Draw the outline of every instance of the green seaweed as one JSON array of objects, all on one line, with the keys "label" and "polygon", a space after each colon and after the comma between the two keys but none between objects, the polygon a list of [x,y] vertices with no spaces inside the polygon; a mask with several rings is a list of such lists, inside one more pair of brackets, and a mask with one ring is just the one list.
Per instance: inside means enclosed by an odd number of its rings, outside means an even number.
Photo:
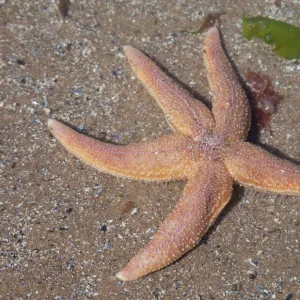
[{"label": "green seaweed", "polygon": [[275,53],[284,58],[289,59],[300,58],[300,28],[287,23],[264,17],[242,17],[243,29],[243,35],[247,40],[251,40],[254,36],[264,40],[265,43],[273,45]]}]

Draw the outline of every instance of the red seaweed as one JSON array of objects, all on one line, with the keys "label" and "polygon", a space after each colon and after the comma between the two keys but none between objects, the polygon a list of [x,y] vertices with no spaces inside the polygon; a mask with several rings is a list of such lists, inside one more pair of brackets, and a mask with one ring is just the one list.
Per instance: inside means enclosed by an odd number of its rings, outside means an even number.
[{"label": "red seaweed", "polygon": [[251,96],[253,108],[253,117],[257,125],[260,132],[263,132],[266,127],[268,127],[270,134],[273,135],[271,128],[269,124],[272,114],[276,113],[277,107],[279,100],[279,95],[275,91],[269,76],[250,71],[246,73],[247,84],[250,88],[251,92]]}]

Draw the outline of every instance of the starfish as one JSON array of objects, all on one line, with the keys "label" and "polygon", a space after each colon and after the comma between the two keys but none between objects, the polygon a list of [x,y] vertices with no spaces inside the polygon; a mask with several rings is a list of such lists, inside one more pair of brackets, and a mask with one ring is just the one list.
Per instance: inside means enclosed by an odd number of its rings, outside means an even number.
[{"label": "starfish", "polygon": [[195,246],[206,232],[231,198],[233,184],[237,183],[264,191],[270,191],[290,195],[300,195],[300,166],[279,158],[246,141],[250,123],[250,114],[248,100],[222,48],[218,31],[215,27],[209,30],[205,36],[203,54],[208,76],[209,84],[213,94],[212,112],[202,103],[197,100],[160,70],[145,54],[127,45],[124,50],[133,70],[163,110],[174,133],[151,141],[124,146],[108,144],[82,135],[56,120],[50,119],[48,123],[50,131],[67,150],[85,162],[101,171],[116,175],[142,180],[158,181],[187,180],[183,194],[172,213],[167,217],[152,240],[132,258],[129,262],[116,276],[123,281],[134,280],[169,265]]}]

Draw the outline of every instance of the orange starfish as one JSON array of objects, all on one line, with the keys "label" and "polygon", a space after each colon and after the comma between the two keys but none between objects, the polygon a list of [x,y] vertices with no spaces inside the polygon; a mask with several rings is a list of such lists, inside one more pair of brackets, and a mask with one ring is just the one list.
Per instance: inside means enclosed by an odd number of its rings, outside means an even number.
[{"label": "orange starfish", "polygon": [[292,195],[300,195],[300,166],[276,157],[257,146],[245,142],[250,124],[249,105],[245,94],[222,49],[217,28],[211,28],[206,35],[203,52],[211,88],[213,92],[212,112],[203,104],[194,98],[169,78],[147,57],[139,51],[131,47],[125,47],[125,52],[133,69],[163,110],[171,127],[175,133],[148,142],[124,146],[118,146],[101,142],[80,134],[59,122],[51,119],[48,123],[50,131],[66,149],[85,162],[102,171],[116,175],[137,179],[159,181],[188,180],[182,196],[174,210],[166,219],[155,236],[116,276],[123,281],[134,280],[172,263],[197,244],[230,199],[234,181],[246,186],[252,186],[256,189]]}]

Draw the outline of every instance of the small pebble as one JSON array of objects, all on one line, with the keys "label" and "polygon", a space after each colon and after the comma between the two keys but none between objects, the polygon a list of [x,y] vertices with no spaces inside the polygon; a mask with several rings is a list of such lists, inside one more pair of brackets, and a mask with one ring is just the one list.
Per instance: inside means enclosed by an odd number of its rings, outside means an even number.
[{"label": "small pebble", "polygon": [[74,93],[77,97],[78,96],[82,95],[84,91],[83,90],[82,88],[77,88],[73,90],[73,95]]},{"label": "small pebble", "polygon": [[107,226],[105,225],[103,225],[100,230],[104,232],[108,231],[107,230]]},{"label": "small pebble", "polygon": [[117,77],[119,77],[121,74],[121,70],[118,68],[113,71],[112,72],[113,75]]}]

